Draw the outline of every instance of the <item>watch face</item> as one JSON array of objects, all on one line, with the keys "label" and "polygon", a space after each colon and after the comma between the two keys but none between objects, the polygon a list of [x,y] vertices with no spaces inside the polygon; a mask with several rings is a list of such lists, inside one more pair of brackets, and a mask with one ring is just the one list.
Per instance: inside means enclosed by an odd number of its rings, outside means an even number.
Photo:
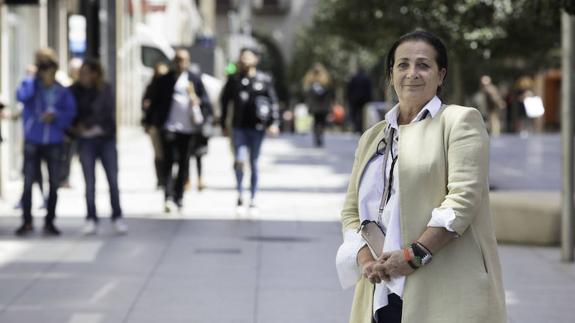
[{"label": "watch face", "polygon": [[432,258],[433,257],[429,255],[425,255],[422,259],[422,264],[425,265],[431,262]]}]

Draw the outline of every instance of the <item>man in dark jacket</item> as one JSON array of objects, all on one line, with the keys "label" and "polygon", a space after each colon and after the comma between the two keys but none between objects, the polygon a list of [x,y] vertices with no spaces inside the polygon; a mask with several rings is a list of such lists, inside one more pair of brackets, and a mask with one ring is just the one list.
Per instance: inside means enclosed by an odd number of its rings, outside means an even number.
[{"label": "man in dark jacket", "polygon": [[27,235],[33,232],[33,220],[31,212],[32,186],[41,160],[45,160],[48,166],[49,182],[49,193],[46,218],[45,219],[44,233],[48,235],[60,235],[59,231],[54,224],[57,197],[60,175],[61,153],[65,130],[71,125],[76,113],[76,103],[70,91],[55,80],[56,72],[58,68],[56,56],[53,50],[47,48],[39,50],[36,54],[35,71],[31,69],[17,91],[17,99],[24,104],[23,115],[25,144],[24,149],[24,186],[22,203],[23,209],[23,224],[14,232],[19,236]]},{"label": "man in dark jacket", "polygon": [[[176,52],[170,72],[154,80],[150,86],[149,99],[150,105],[144,123],[161,129],[161,133],[164,156],[165,194],[165,212],[171,212],[176,207],[181,210],[185,183],[188,177],[189,169],[189,157],[192,134],[196,132],[198,125],[193,122],[193,107],[199,105],[202,110],[212,110],[206,107],[210,102],[200,77],[190,70],[190,57],[188,51],[180,48]],[[174,179],[172,171],[175,162],[178,166],[178,173]]]},{"label": "man in dark jacket", "polygon": [[244,165],[249,161],[251,173],[250,200],[250,212],[256,212],[255,196],[257,191],[258,175],[257,163],[266,129],[273,134],[278,134],[278,103],[271,77],[256,69],[259,62],[259,57],[256,51],[250,48],[243,48],[240,53],[238,73],[229,76],[220,98],[222,111],[220,123],[224,134],[229,134],[229,128],[227,123],[228,103],[232,102],[231,131],[232,141],[234,149],[234,168],[236,177],[238,197],[237,204],[239,214],[243,212],[242,182],[244,171]]},{"label": "man in dark jacket", "polygon": [[347,85],[347,97],[349,104],[352,124],[355,132],[359,134],[363,133],[363,111],[365,104],[372,100],[372,84],[369,78],[363,68],[359,68],[357,73],[353,76]]}]

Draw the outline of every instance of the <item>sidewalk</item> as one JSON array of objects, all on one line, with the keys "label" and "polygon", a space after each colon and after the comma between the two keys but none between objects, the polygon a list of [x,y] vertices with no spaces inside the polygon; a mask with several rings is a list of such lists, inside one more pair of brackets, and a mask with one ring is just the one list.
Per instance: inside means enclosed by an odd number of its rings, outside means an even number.
[{"label": "sidewalk", "polygon": [[[78,165],[74,164],[72,179],[73,189],[61,190],[59,205],[59,224],[64,234],[60,239],[44,239],[39,235],[23,240],[15,239],[11,233],[19,222],[18,213],[11,209],[20,194],[20,183],[11,182],[7,190],[9,197],[0,205],[0,322],[87,323],[207,322],[266,323],[347,322],[353,292],[340,290],[334,267],[335,252],[341,241],[339,216],[357,138],[350,135],[330,134],[325,151],[311,148],[311,138],[291,135],[265,142],[261,163],[260,215],[236,218],[234,211],[235,193],[228,142],[222,138],[214,138],[204,165],[208,189],[200,193],[193,190],[186,195],[184,213],[167,215],[162,213],[162,192],[155,190],[151,149],[146,137],[137,129],[123,129],[119,146],[122,202],[130,229],[128,236],[118,237],[111,234],[108,221],[102,221],[103,232],[97,237],[86,238],[79,233],[85,211],[82,180]],[[573,322],[572,297],[575,293],[575,266],[559,262],[559,249],[502,245],[500,249],[509,311],[510,322]],[[104,219],[109,213],[105,180],[99,172],[98,193],[99,212]]]}]

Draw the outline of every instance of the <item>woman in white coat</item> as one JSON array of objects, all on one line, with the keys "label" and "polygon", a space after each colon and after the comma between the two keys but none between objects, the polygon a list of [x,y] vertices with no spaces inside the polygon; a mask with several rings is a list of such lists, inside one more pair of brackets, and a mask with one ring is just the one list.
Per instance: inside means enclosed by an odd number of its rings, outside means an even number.
[{"label": "woman in white coat", "polygon": [[[416,31],[403,36],[395,42],[388,53],[386,65],[388,76],[400,102],[387,113],[384,120],[365,132],[359,142],[342,215],[344,242],[338,251],[337,260],[338,273],[343,287],[355,285],[355,293],[350,322],[355,323],[383,322],[452,323],[503,323],[507,321],[500,266],[489,206],[488,175],[488,136],[480,114],[476,109],[454,105],[445,105],[438,96],[447,73],[447,51],[441,40],[428,32]],[[385,236],[381,250],[375,250],[359,232],[368,223],[375,223]]]}]

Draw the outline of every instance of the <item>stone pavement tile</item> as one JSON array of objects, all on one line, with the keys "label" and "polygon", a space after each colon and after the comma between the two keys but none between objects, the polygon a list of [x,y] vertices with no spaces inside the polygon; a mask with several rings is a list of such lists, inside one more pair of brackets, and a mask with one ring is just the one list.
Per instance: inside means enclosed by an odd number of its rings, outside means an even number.
[{"label": "stone pavement tile", "polygon": [[[308,242],[293,242],[289,243],[270,243],[262,246],[262,262],[260,276],[261,285],[263,288],[296,289],[333,290],[340,290],[335,269],[335,253],[338,247],[332,245],[312,244]],[[310,274],[314,274],[314,278],[310,279]]]},{"label": "stone pavement tile", "polygon": [[[340,224],[325,222],[279,222],[266,221],[261,222],[263,237],[267,239],[267,243],[263,244],[261,248],[262,256],[262,261],[260,277],[262,288],[273,288],[290,290],[297,289],[340,290],[335,268],[335,255],[341,241]],[[310,273],[319,273],[313,279],[309,279]]]},{"label": "stone pavement tile", "polygon": [[34,281],[34,277],[24,274],[0,274],[0,313],[22,294]]},{"label": "stone pavement tile", "polygon": [[26,323],[31,322],[54,323],[120,323],[125,315],[124,311],[110,311],[88,310],[73,310],[75,311],[45,308],[20,308],[18,309],[8,310],[0,314],[0,322],[5,323]]},{"label": "stone pavement tile", "polygon": [[558,312],[552,308],[546,310],[542,310],[542,306],[536,306],[527,307],[523,307],[514,311],[510,311],[509,319],[509,323],[539,323],[543,322],[562,323],[573,323],[574,321],[573,313],[572,308],[567,311],[562,312]]},{"label": "stone pavement tile", "polygon": [[344,292],[326,291],[314,289],[293,291],[292,289],[288,291],[280,289],[264,289],[259,291],[258,300],[258,307],[257,322],[266,323],[315,323],[319,322],[342,323],[348,322],[351,305],[352,292],[348,291]]},{"label": "stone pavement tile", "polygon": [[242,253],[237,253],[228,254],[219,249],[213,254],[210,252],[217,249],[211,249],[205,253],[196,254],[191,257],[185,258],[178,256],[169,256],[175,259],[171,259],[165,258],[163,262],[158,266],[153,279],[165,278],[177,281],[184,281],[195,289],[203,290],[209,288],[223,289],[232,288],[250,288],[256,285],[256,274],[257,276],[255,253],[251,255]]},{"label": "stone pavement tile", "polygon": [[505,245],[500,245],[499,250],[502,264],[503,278],[506,294],[507,305],[509,318],[511,323],[562,322],[573,322],[572,300],[575,293],[575,277],[573,273],[575,269],[574,264],[565,264],[560,261],[560,248]]},{"label": "stone pavement tile", "polygon": [[86,277],[80,273],[79,274],[55,276],[51,275],[46,275],[36,281],[16,300],[12,303],[8,309],[27,308],[36,308],[43,309],[56,308],[64,310],[85,309],[118,309],[125,308],[137,294],[144,282],[145,278],[118,277],[116,276],[101,276],[97,277],[93,276]]},{"label": "stone pavement tile", "polygon": [[224,289],[195,288],[195,286],[184,281],[175,281],[171,279],[158,279],[150,283],[132,310],[126,322],[134,323],[179,322],[224,322],[253,323],[255,291],[251,289],[234,289],[230,288]]},{"label": "stone pavement tile", "polygon": [[254,234],[259,230],[257,222],[244,220],[237,220],[225,221],[201,219],[183,219],[179,225],[182,233],[175,237],[178,241],[187,239],[191,241],[200,239],[213,241],[217,241],[220,239],[242,239],[244,236]]}]

